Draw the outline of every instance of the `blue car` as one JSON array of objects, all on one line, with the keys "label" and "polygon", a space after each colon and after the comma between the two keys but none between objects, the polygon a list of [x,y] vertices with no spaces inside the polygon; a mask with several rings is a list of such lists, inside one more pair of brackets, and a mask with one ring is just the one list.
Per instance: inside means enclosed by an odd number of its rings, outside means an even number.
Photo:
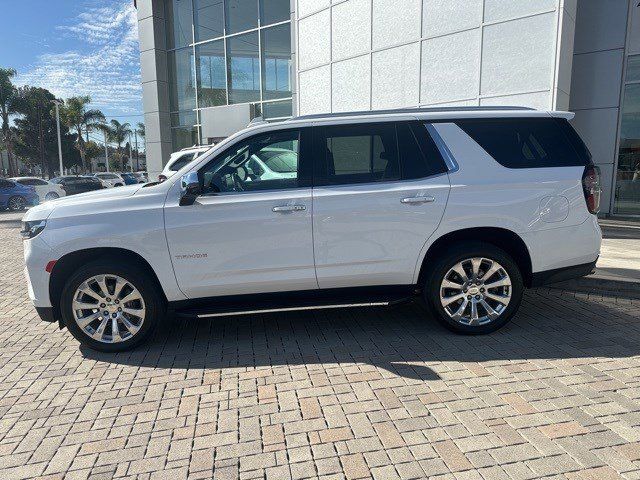
[{"label": "blue car", "polygon": [[125,183],[125,185],[131,185],[139,183],[137,178],[136,177],[133,173],[121,173],[120,175],[123,179]]},{"label": "blue car", "polygon": [[31,206],[37,205],[39,202],[39,198],[33,186],[27,186],[5,179],[0,179],[0,210],[7,209],[11,211],[19,211]]}]

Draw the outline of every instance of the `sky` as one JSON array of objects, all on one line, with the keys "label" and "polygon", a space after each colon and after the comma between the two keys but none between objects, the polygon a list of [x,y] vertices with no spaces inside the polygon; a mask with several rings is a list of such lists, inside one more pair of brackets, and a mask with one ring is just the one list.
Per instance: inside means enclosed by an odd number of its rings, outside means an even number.
[{"label": "sky", "polygon": [[0,67],[14,67],[18,72],[15,84],[45,87],[59,98],[82,95],[89,95],[93,101],[91,107],[100,109],[109,119],[113,118],[135,125],[144,120],[142,113],[142,95],[136,13],[132,0],[0,0]]}]

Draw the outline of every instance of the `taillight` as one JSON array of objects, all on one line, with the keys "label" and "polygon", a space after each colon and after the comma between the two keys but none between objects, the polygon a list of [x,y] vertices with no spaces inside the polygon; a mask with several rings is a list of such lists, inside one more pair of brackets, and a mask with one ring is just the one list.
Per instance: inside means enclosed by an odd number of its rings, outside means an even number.
[{"label": "taillight", "polygon": [[594,165],[587,165],[583,174],[582,179],[583,190],[588,210],[592,214],[598,214],[600,207],[601,190],[600,173],[600,168]]},{"label": "taillight", "polygon": [[161,174],[158,177],[158,181],[161,183],[165,181],[166,179],[167,181],[167,177],[165,175]]}]

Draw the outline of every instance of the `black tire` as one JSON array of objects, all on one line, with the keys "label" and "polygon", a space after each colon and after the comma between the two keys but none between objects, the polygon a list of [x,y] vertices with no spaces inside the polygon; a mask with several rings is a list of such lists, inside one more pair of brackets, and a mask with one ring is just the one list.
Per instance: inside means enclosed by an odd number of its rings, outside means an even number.
[{"label": "black tire", "polygon": [[26,206],[26,199],[20,195],[16,195],[9,198],[7,202],[7,206],[8,210],[13,211],[20,211],[25,210]]},{"label": "black tire", "polygon": [[124,185],[121,183],[117,183],[113,186],[116,187],[121,187]]},{"label": "black tire", "polygon": [[59,195],[55,192],[50,192],[45,195],[45,201],[49,201],[52,200],[60,198],[59,197]]},{"label": "black tire", "polygon": [[[149,338],[164,318],[166,311],[165,303],[160,293],[157,284],[145,270],[135,265],[126,265],[122,262],[112,259],[104,260],[94,261],[81,266],[68,279],[63,289],[60,302],[62,316],[69,331],[80,343],[95,350],[106,352],[116,352],[132,349]],[[104,274],[122,277],[139,291],[144,301],[146,310],[144,319],[140,328],[135,335],[121,342],[107,343],[94,339],[77,324],[72,311],[72,303],[74,294],[80,285],[85,281],[96,275],[104,275]]]},{"label": "black tire", "polygon": [[[428,271],[423,291],[424,299],[428,310],[440,323],[450,330],[457,333],[473,335],[490,333],[499,329],[509,322],[520,306],[524,288],[522,275],[518,266],[511,256],[501,249],[491,244],[480,242],[467,241],[454,244],[438,257]],[[447,272],[455,265],[460,262],[475,257],[480,257],[496,261],[504,268],[511,281],[511,297],[507,306],[498,317],[482,325],[469,325],[453,319],[442,306],[440,294],[440,288]]]}]

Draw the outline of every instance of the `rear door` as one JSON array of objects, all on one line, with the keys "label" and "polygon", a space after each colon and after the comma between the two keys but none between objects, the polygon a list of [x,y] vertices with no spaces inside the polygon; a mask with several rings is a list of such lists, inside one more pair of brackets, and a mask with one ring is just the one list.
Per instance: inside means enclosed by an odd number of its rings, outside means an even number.
[{"label": "rear door", "polygon": [[333,125],[314,127],[315,144],[313,204],[314,246],[317,279],[320,288],[330,288],[377,285],[406,285],[412,283],[416,264],[422,247],[440,223],[450,188],[446,166],[424,126],[416,122],[395,122]]}]

